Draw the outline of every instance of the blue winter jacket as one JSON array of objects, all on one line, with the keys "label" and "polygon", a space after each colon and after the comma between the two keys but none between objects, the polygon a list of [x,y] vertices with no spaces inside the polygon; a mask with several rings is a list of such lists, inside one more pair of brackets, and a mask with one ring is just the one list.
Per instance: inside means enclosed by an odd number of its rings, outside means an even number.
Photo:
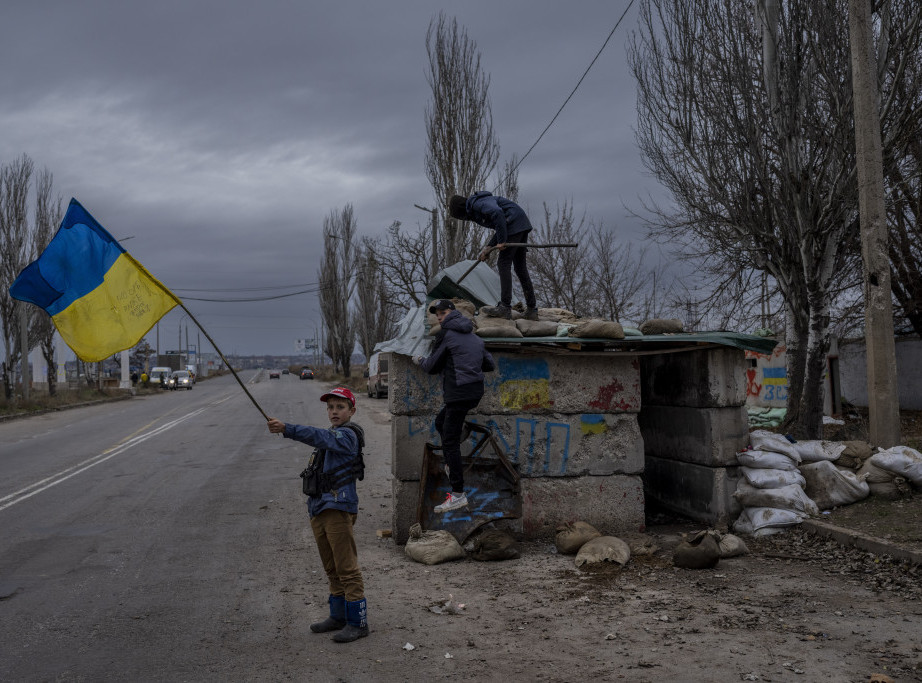
[{"label": "blue winter jacket", "polygon": [[468,198],[465,206],[467,213],[467,219],[487,228],[494,230],[494,237],[487,243],[491,246],[507,242],[509,236],[533,230],[531,223],[523,209],[516,203],[503,197],[495,196],[485,190],[475,193]]},{"label": "blue winter jacket", "polygon": [[[355,458],[359,451],[359,439],[353,430],[342,426],[326,429],[286,423],[283,433],[284,437],[305,443],[326,452],[323,471],[328,472]],[[337,509],[352,513],[358,513],[358,498],[355,478],[340,487],[317,497],[308,497],[309,516],[313,518],[325,509]],[[350,422],[355,427],[362,428]]]},{"label": "blue winter jacket", "polygon": [[443,379],[443,393],[445,402],[480,399],[484,392],[484,372],[493,371],[496,366],[492,357],[486,350],[482,339],[473,334],[473,322],[454,309],[440,323],[441,331],[435,336],[433,352],[421,362],[422,369],[430,374],[441,374]]}]

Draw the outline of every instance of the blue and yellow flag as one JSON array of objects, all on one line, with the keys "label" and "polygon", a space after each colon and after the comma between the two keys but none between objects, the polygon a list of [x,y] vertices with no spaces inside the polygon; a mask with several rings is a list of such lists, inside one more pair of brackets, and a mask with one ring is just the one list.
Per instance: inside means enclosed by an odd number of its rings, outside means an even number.
[{"label": "blue and yellow flag", "polygon": [[181,302],[126,251],[74,198],[70,204],[60,227],[42,254],[22,271],[10,288],[10,296],[42,307],[51,317],[59,333],[80,359],[91,362],[101,360],[137,344],[159,319]]}]

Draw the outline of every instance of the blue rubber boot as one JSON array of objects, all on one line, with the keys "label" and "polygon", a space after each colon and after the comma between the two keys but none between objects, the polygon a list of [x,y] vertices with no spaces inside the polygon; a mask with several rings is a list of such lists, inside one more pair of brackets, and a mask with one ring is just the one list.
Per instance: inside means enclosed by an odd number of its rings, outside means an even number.
[{"label": "blue rubber boot", "polygon": [[310,626],[311,631],[315,633],[323,633],[342,629],[346,624],[346,601],[343,595],[336,596],[330,595],[328,600],[330,611],[330,616],[323,621],[312,624]]},{"label": "blue rubber boot", "polygon": [[340,632],[333,636],[333,641],[343,643],[348,642],[352,642],[369,634],[367,622],[367,609],[365,597],[357,601],[346,601],[346,625]]}]

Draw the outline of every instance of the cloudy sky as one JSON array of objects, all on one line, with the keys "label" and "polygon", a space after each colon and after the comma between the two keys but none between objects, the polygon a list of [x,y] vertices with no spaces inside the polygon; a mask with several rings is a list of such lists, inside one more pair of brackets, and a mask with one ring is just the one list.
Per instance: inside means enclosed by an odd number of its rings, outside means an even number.
[{"label": "cloudy sky", "polygon": [[[543,0],[392,0],[388,2],[337,0],[163,0],[154,3],[129,1],[5,0],[0,17],[0,164],[25,153],[54,174],[55,189],[66,200],[75,196],[117,239],[161,281],[180,295],[226,354],[290,354],[297,338],[311,337],[320,325],[315,293],[258,303],[208,303],[192,298],[237,298],[282,293],[316,283],[323,217],[351,202],[361,235],[378,236],[396,219],[413,228],[427,218],[414,204],[431,206],[436,199],[424,173],[424,111],[429,99],[425,37],[428,25],[440,10],[457,19],[476,43],[489,76],[494,122],[503,160],[527,151],[568,95],[631,0],[582,0],[572,3]],[[576,209],[615,231],[619,239],[642,236],[642,228],[625,207],[639,209],[640,197],[663,192],[645,172],[634,143],[635,95],[624,49],[638,18],[636,2],[568,106],[519,170],[520,201],[536,218],[543,202],[573,201]],[[183,312],[173,311],[160,322],[160,349],[176,347]]]}]

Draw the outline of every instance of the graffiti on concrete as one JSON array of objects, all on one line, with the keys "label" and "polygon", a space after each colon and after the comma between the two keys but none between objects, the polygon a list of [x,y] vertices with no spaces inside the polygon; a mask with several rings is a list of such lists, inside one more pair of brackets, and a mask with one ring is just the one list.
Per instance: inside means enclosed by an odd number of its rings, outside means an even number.
[{"label": "graffiti on concrete", "polygon": [[785,403],[787,399],[788,386],[785,359],[786,345],[778,343],[771,354],[762,354],[751,351],[745,351],[745,357],[752,365],[746,369],[747,385],[747,399],[751,402],[766,404],[779,403]]},{"label": "graffiti on concrete", "polygon": [[[506,433],[501,425],[491,418],[486,420],[485,424],[492,429],[512,462],[518,466],[520,473],[525,475],[548,474],[562,475],[567,473],[571,442],[571,431],[569,423],[553,421],[541,418],[531,418],[515,417],[514,433]],[[470,417],[471,421],[481,423],[476,417]]]}]

